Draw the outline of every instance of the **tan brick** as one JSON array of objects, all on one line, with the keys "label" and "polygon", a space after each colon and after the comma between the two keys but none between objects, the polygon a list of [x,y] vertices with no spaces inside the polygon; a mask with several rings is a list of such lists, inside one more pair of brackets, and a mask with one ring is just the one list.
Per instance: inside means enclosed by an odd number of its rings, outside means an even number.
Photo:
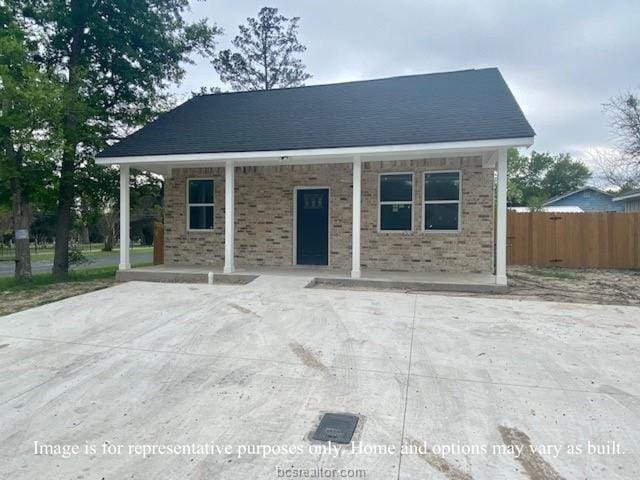
[{"label": "tan brick", "polygon": [[[481,157],[471,157],[363,163],[361,257],[363,267],[378,270],[469,272],[491,272],[493,267],[493,197],[494,174],[493,169],[483,169]],[[330,267],[347,269],[351,267],[352,164],[327,165],[236,167],[235,206],[235,256],[237,266],[290,266],[294,264],[293,224],[294,187],[329,187],[330,243]],[[220,168],[175,169],[165,188],[165,263],[170,264],[206,265],[221,266],[224,262],[224,170]],[[456,233],[422,232],[422,200],[423,172],[431,170],[455,170],[462,173],[462,202],[461,231]],[[381,172],[414,171],[414,229],[411,233],[378,232],[378,177]],[[203,177],[215,179],[214,230],[205,232],[188,232],[186,226],[186,179]]]}]

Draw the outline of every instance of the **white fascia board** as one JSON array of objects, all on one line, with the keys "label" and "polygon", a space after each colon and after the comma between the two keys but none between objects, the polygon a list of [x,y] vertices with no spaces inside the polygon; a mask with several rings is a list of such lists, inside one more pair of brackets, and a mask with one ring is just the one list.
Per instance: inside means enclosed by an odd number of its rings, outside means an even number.
[{"label": "white fascia board", "polygon": [[634,192],[632,193],[626,194],[616,197],[611,200],[615,201],[622,201],[635,198],[640,198],[640,192]]},{"label": "white fascia board", "polygon": [[228,160],[235,160],[239,164],[252,164],[257,165],[285,159],[289,162],[317,157],[346,157],[351,158],[355,155],[366,156],[368,161],[377,160],[384,160],[386,155],[401,154],[423,154],[427,155],[440,152],[455,153],[463,154],[469,151],[487,151],[499,148],[512,147],[530,147],[533,143],[533,137],[518,138],[420,144],[360,147],[269,151],[213,153],[110,157],[96,159],[96,163],[102,165],[125,164],[170,164],[175,165],[193,163],[223,163]]}]

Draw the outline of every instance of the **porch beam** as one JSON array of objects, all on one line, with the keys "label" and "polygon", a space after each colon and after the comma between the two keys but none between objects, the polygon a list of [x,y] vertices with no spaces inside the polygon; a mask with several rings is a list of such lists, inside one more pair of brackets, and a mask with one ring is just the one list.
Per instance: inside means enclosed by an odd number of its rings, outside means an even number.
[{"label": "porch beam", "polygon": [[361,219],[361,160],[360,155],[355,155],[353,159],[353,186],[352,225],[352,265],[351,278],[360,278],[361,274],[360,263],[360,241]]},{"label": "porch beam", "polygon": [[314,160],[318,163],[327,163],[327,157],[346,163],[355,155],[366,156],[366,161],[381,161],[395,159],[425,158],[425,156],[463,156],[469,153],[488,152],[499,148],[520,147],[527,147],[533,144],[533,137],[521,137],[523,138],[497,139],[420,144],[356,147],[261,151],[184,154],[150,155],[97,158],[95,163],[104,165],[128,163],[134,164],[144,169],[143,164],[162,164],[173,163],[176,168],[182,163],[201,163],[222,165],[225,161],[232,160],[236,161],[236,165],[262,165],[266,162],[275,162],[280,165],[291,164],[308,164]]},{"label": "porch beam", "polygon": [[120,167],[120,248],[120,255],[119,270],[127,270],[131,268],[130,261],[130,178],[130,166],[121,164]]},{"label": "porch beam", "polygon": [[235,228],[234,223],[234,200],[235,178],[235,166],[233,161],[229,160],[225,164],[225,246],[224,273],[233,273],[235,269],[234,260],[234,232]]},{"label": "porch beam", "polygon": [[507,245],[506,243],[507,239],[507,148],[498,150],[497,167],[497,194],[496,217],[496,283],[500,285],[507,285],[506,269]]}]

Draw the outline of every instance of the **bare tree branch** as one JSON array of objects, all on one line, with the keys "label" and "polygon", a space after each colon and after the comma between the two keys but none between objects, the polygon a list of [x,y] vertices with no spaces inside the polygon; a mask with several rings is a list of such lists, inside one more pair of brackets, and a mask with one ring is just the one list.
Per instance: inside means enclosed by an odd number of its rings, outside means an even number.
[{"label": "bare tree branch", "polygon": [[637,158],[631,157],[619,151],[595,149],[589,155],[591,161],[596,167],[596,175],[602,179],[608,186],[612,186],[623,191],[635,189],[640,185],[640,163]]},{"label": "bare tree branch", "polygon": [[608,103],[603,105],[610,119],[610,123],[616,134],[620,149],[628,156],[636,159],[640,159],[640,101],[639,96],[631,92],[627,92],[615,97],[611,98]]}]

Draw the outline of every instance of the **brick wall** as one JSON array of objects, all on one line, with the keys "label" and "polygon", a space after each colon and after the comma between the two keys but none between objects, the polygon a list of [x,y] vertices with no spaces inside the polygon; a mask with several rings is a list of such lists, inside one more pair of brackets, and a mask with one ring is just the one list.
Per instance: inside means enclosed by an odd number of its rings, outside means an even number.
[{"label": "brick wall", "polygon": [[[363,267],[378,270],[473,272],[491,272],[493,249],[493,169],[482,169],[481,157],[363,163],[361,257]],[[329,262],[333,268],[351,269],[351,164],[329,165],[249,167],[236,168],[235,211],[235,253],[237,266],[291,266],[294,262],[293,221],[294,187],[330,187],[330,244]],[[223,266],[224,260],[224,170],[220,168],[200,169],[175,169],[165,188],[165,264],[175,264]],[[422,173],[428,170],[460,170],[462,175],[462,204],[461,231],[457,233],[422,232]],[[378,232],[378,176],[380,172],[414,171],[414,229],[412,233]],[[213,178],[215,191],[214,230],[205,232],[188,232],[186,226],[186,178]]]},{"label": "brick wall", "polygon": [[[165,253],[164,258],[165,264],[206,265],[223,266],[224,259],[224,169],[218,168],[174,169],[172,178],[167,179],[165,186],[164,211],[165,231]],[[186,195],[186,186],[187,178],[214,178],[214,228],[210,231],[187,231]]]},{"label": "brick wall", "polygon": [[[458,272],[493,272],[493,190],[494,174],[493,169],[482,169],[482,157],[472,157],[389,162],[370,162],[363,165],[361,237],[361,262],[363,267],[378,270],[437,271]],[[425,171],[460,170],[462,183],[460,232],[423,232],[423,175]],[[379,173],[414,171],[413,231],[409,233],[397,232],[378,232],[378,189]]]},{"label": "brick wall", "polygon": [[332,266],[341,267],[351,264],[351,192],[352,168],[350,164],[336,164],[332,166],[322,165],[262,167],[249,167],[236,169],[236,204],[235,208],[236,222],[236,262],[238,266],[264,265],[271,266],[290,266],[294,263],[293,224],[294,188],[298,186],[313,187],[329,187],[329,261]]}]

